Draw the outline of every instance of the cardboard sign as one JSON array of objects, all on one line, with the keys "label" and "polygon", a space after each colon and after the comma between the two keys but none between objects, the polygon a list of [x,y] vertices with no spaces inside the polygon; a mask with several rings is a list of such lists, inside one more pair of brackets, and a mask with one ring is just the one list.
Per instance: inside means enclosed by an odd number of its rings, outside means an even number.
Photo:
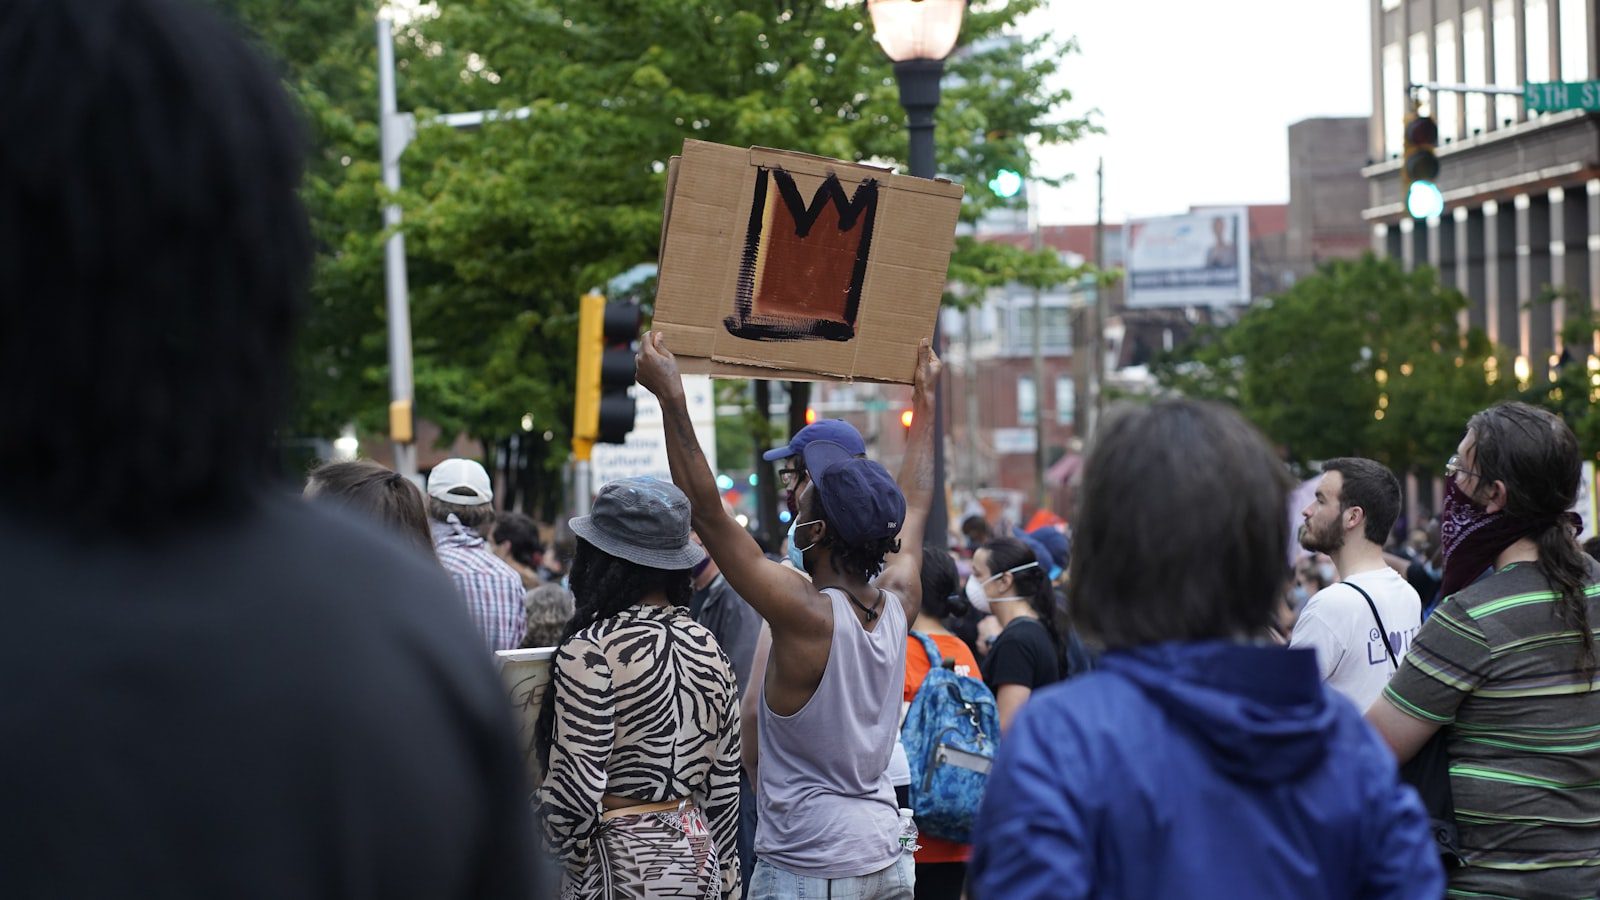
[{"label": "cardboard sign", "polygon": [[496,661],[504,684],[509,693],[515,721],[519,749],[524,753],[529,788],[537,788],[542,778],[535,745],[535,728],[543,703],[545,690],[550,678],[554,648],[496,651]]},{"label": "cardboard sign", "polygon": [[742,149],[688,140],[669,170],[654,327],[663,333],[683,372],[767,379],[913,382],[918,342],[931,335],[944,288],[963,189],[952,183],[894,174],[890,169],[765,148]]}]

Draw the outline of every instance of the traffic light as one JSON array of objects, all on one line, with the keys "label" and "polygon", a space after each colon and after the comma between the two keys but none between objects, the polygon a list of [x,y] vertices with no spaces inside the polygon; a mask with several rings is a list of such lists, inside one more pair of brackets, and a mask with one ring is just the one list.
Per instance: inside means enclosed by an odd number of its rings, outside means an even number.
[{"label": "traffic light", "polygon": [[1016,196],[1022,189],[1024,185],[1024,180],[1020,173],[1009,169],[1000,169],[988,183],[990,189],[997,197],[1008,199]]},{"label": "traffic light", "polygon": [[1444,207],[1442,193],[1436,183],[1440,168],[1436,150],[1438,139],[1438,128],[1431,116],[1417,115],[1414,103],[1407,116],[1404,131],[1404,149],[1401,168],[1402,198],[1406,212],[1415,219],[1429,219],[1441,214]]},{"label": "traffic light", "polygon": [[635,357],[632,345],[637,338],[640,325],[640,314],[637,305],[623,302],[608,303],[602,295],[588,294],[581,298],[580,305],[573,440],[573,452],[579,460],[587,461],[594,443],[622,443],[634,425],[636,405],[628,390],[635,380]]}]

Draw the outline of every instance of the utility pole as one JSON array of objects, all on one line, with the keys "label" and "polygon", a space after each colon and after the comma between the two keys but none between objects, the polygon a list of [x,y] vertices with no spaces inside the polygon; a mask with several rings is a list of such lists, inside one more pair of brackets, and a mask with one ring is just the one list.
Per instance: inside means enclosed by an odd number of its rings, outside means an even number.
[{"label": "utility pole", "polygon": [[[1086,411],[1088,418],[1086,435],[1092,435],[1097,426],[1102,408],[1102,389],[1105,372],[1104,333],[1107,305],[1105,295],[1098,281],[1093,288],[1093,341],[1090,371],[1091,385],[1090,408]],[[1104,202],[1104,174],[1102,157],[1097,162],[1097,193],[1095,247],[1095,264],[1097,273],[1103,271],[1105,263],[1105,230],[1103,210]]]},{"label": "utility pole", "polygon": [[965,312],[964,344],[965,378],[967,465],[967,489],[975,493],[978,489],[980,412],[979,405],[977,364],[974,355],[974,332],[977,319],[975,311],[969,307]]},{"label": "utility pole", "polygon": [[[1042,341],[1043,325],[1041,290],[1036,283],[1032,290],[1032,352],[1034,389],[1035,473],[1035,502],[1038,509],[1047,508],[1046,471],[1046,455],[1044,403],[1045,381]],[[1037,253],[1044,249],[1037,201],[1038,193],[1031,178],[1028,183],[1028,212],[1032,250]]]}]

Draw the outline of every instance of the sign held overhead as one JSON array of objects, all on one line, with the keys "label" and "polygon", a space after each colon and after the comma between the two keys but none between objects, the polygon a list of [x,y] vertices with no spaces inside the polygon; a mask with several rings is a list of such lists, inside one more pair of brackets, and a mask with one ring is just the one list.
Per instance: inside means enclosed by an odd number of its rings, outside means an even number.
[{"label": "sign held overhead", "polygon": [[963,190],[952,183],[894,174],[890,169],[765,148],[744,149],[688,140],[669,170],[653,328],[663,333],[683,372],[767,379],[912,382],[920,339],[931,336],[944,287]]}]

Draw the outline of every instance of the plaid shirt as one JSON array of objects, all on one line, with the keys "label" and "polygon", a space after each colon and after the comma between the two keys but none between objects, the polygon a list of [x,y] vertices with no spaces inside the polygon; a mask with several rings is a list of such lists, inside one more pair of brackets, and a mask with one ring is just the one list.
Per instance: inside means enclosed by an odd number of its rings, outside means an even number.
[{"label": "plaid shirt", "polygon": [[517,649],[521,644],[525,627],[524,589],[520,576],[493,553],[484,539],[471,529],[462,525],[452,513],[447,523],[430,522],[436,550],[441,563],[451,577],[491,650]]}]

